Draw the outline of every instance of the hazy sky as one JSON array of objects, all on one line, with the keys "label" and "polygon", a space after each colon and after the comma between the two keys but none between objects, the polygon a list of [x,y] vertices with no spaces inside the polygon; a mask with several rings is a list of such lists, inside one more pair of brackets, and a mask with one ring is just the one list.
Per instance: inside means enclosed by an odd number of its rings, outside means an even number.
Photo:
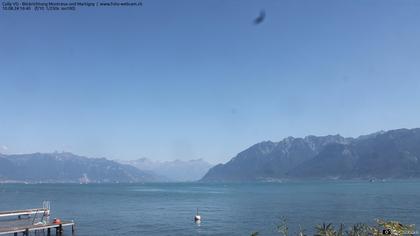
[{"label": "hazy sky", "polygon": [[[250,145],[265,140],[277,141],[288,136],[339,134],[346,136],[356,136],[376,131],[405,127],[420,127],[420,1],[396,0],[344,0],[206,1],[144,0],[141,8],[80,9],[76,12],[0,12],[0,153],[14,153],[68,151],[91,157],[103,156],[114,159],[130,159],[144,157],[161,160],[203,158],[215,163],[226,161]],[[266,9],[266,20],[258,26],[251,23],[262,9]]]}]

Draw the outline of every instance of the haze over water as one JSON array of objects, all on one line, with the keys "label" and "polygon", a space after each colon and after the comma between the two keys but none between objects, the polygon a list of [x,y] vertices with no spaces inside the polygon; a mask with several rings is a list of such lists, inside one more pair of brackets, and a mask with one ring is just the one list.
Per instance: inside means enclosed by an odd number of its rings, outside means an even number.
[{"label": "haze over water", "polygon": [[[350,224],[361,222],[373,224],[375,217],[420,225],[420,190],[418,181],[365,182],[357,181],[278,183],[252,183],[234,184],[212,183],[187,183],[83,185],[67,184],[17,185],[0,185],[0,210],[7,210],[40,207],[43,200],[50,200],[52,205],[52,216],[75,221],[77,225],[77,235],[231,235],[249,235],[256,230],[262,235],[276,235],[276,226],[284,215],[288,218],[291,232],[297,231],[299,223],[309,235],[316,224],[327,222]],[[199,226],[193,222],[193,217],[198,206],[203,220]]]}]

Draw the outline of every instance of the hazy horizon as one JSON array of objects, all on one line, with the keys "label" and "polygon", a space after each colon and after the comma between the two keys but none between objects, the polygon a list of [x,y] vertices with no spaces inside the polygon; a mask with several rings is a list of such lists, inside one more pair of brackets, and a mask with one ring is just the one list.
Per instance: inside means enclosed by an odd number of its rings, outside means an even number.
[{"label": "hazy horizon", "polygon": [[[420,1],[336,1],[332,0],[310,1],[189,1],[143,1],[142,8],[112,9],[82,9],[75,12],[46,13],[5,11],[1,14],[0,61],[0,153],[23,153],[65,151],[89,157],[105,157],[110,159],[129,160],[144,157],[155,160],[187,160],[200,158],[215,164],[227,161],[241,151],[256,143],[266,140],[277,141],[289,136],[295,136],[339,134],[346,137],[354,137],[383,130],[420,127],[420,84],[418,66],[420,62],[420,27]],[[263,8],[267,17],[259,26],[252,23]]]}]

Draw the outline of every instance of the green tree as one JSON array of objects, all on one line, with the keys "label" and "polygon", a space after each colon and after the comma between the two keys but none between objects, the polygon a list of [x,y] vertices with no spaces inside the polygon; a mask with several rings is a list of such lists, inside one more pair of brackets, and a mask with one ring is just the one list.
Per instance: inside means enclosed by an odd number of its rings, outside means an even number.
[{"label": "green tree", "polygon": [[352,226],[349,231],[346,231],[346,235],[349,236],[367,236],[371,235],[371,231],[369,226],[365,224],[356,224]]},{"label": "green tree", "polygon": [[281,222],[277,227],[277,232],[283,235],[284,236],[288,236],[288,229],[289,231],[287,220],[285,217],[282,217],[282,221]]},{"label": "green tree", "polygon": [[317,232],[315,235],[316,236],[336,236],[336,231],[334,229],[333,225],[331,223],[327,224],[323,223],[322,225],[317,225],[315,228]]}]

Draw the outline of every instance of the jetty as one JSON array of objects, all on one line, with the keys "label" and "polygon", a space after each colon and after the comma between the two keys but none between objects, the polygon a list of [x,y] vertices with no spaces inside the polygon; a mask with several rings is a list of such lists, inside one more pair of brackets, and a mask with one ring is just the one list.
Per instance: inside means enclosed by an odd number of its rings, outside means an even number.
[{"label": "jetty", "polygon": [[75,232],[75,225],[74,221],[63,221],[59,219],[54,219],[50,222],[50,203],[44,200],[42,208],[37,208],[20,210],[4,211],[0,211],[0,235],[12,235],[17,236],[21,234],[25,236],[29,236],[32,232],[36,235],[40,234],[50,236],[54,233],[58,236],[62,235],[65,228],[70,228],[73,236]]},{"label": "jetty", "polygon": [[22,216],[28,216],[36,214],[43,214],[48,213],[49,209],[43,208],[37,208],[33,209],[20,210],[8,211],[0,211],[0,219],[1,217],[5,217],[18,216],[19,218]]}]

